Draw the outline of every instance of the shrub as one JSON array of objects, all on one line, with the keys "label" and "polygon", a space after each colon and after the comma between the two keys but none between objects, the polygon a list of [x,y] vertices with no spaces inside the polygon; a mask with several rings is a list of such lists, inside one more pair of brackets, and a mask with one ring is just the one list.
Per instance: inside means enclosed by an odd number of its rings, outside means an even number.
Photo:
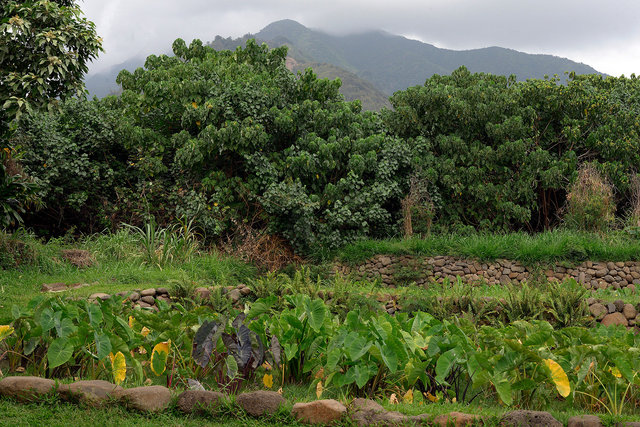
[{"label": "shrub", "polygon": [[588,231],[602,231],[610,227],[615,222],[615,202],[613,196],[613,191],[611,185],[592,164],[585,164],[579,169],[577,178],[568,191],[566,209],[564,220],[570,227]]}]

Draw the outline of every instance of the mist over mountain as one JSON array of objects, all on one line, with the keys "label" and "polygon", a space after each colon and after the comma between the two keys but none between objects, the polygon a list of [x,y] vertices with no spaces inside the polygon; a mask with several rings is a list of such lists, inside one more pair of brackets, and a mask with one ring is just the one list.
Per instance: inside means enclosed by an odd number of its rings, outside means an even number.
[{"label": "mist over mountain", "polygon": [[[235,39],[216,36],[210,44],[216,49],[234,49],[238,46],[243,46],[250,37],[266,43],[271,47],[289,46],[288,65],[294,72],[310,66],[321,77],[341,79],[343,83],[342,92],[347,100],[360,99],[365,109],[376,110],[389,105],[387,97],[396,91],[423,84],[425,80],[435,74],[448,74],[463,65],[473,72],[483,72],[508,76],[514,74],[518,80],[557,75],[563,78],[566,71],[578,74],[591,74],[599,72],[587,65],[552,55],[525,53],[501,47],[492,47],[459,51],[439,48],[430,44],[381,31],[373,31],[343,36],[332,35],[308,28],[294,20],[282,20],[270,24],[258,32]],[[85,80],[91,95],[104,96],[118,89],[114,79],[122,68],[132,70],[144,64],[144,58],[133,58],[102,73],[94,74]]]}]

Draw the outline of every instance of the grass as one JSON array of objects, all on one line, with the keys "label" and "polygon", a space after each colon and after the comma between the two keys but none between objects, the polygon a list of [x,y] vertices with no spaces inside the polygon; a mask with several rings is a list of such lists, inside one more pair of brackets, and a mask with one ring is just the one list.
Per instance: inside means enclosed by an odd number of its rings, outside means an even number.
[{"label": "grass", "polygon": [[564,230],[554,230],[533,235],[524,233],[455,235],[433,235],[427,238],[372,240],[363,240],[347,246],[337,253],[337,259],[343,262],[354,264],[360,263],[378,254],[428,256],[444,255],[491,260],[502,258],[519,261],[528,265],[538,263],[548,264],[561,261],[578,262],[587,260],[598,261],[617,261],[640,260],[640,240],[621,233],[613,233],[605,235]]},{"label": "grass", "polygon": [[[216,252],[202,251],[185,260],[175,260],[160,266],[150,264],[144,260],[143,250],[138,244],[135,237],[125,230],[115,234],[98,235],[74,242],[63,239],[53,240],[45,244],[32,237],[23,234],[16,238],[25,243],[31,252],[27,263],[18,267],[0,271],[0,313],[8,311],[14,303],[22,305],[40,293],[41,285],[47,283],[85,283],[89,286],[63,292],[69,296],[87,296],[96,292],[114,293],[122,291],[152,287],[169,287],[173,285],[208,286],[215,284],[234,285],[248,280],[256,276],[257,272],[253,266]],[[86,249],[96,258],[96,263],[93,267],[79,268],[62,259],[60,251],[67,248]],[[12,238],[0,233],[0,250],[2,250],[2,239],[8,240]]]}]

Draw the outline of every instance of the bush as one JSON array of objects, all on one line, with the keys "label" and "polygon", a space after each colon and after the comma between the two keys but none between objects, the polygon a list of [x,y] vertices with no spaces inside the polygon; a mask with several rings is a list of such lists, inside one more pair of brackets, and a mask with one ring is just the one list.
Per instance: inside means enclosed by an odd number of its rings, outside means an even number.
[{"label": "bush", "polygon": [[584,164],[578,172],[577,178],[568,191],[567,198],[566,211],[564,217],[565,222],[571,227],[587,231],[602,231],[607,229],[615,222],[615,205],[612,187],[608,182],[592,164]]}]

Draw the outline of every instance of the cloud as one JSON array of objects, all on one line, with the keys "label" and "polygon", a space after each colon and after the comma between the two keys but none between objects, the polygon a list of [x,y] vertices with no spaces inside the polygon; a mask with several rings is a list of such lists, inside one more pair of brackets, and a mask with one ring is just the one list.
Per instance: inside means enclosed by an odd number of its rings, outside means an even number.
[{"label": "cloud", "polygon": [[254,33],[273,21],[286,18],[294,19],[309,27],[336,34],[343,34],[379,29],[396,34],[407,35],[438,46],[455,49],[469,49],[490,46],[500,46],[532,53],[550,53],[587,63],[604,72],[614,74],[640,72],[640,25],[640,3],[635,0],[619,0],[613,3],[593,0],[481,0],[395,0],[327,0],[320,2],[313,0],[246,0],[241,2],[192,0],[177,2],[173,0],[86,0],[79,5],[88,17],[96,23],[99,34],[104,38],[107,51],[94,66],[94,70],[121,62],[133,55],[166,52],[175,38],[211,40],[217,35],[237,37],[250,32]]}]

